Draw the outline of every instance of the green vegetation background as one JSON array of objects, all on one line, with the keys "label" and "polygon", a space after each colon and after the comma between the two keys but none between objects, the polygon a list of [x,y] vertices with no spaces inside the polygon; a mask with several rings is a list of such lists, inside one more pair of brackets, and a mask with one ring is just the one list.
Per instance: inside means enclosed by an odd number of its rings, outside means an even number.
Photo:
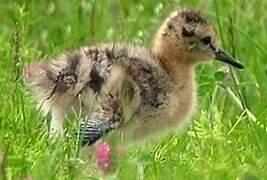
[{"label": "green vegetation background", "polygon": [[78,153],[74,138],[68,138],[64,141],[51,142],[46,133],[48,118],[41,117],[35,107],[35,103],[23,82],[22,71],[24,65],[43,59],[49,59],[62,52],[85,45],[101,42],[124,42],[140,44],[149,47],[154,34],[163,20],[174,10],[180,6],[190,7],[201,10],[215,25],[224,47],[245,64],[246,70],[240,70],[221,71],[223,64],[217,62],[212,64],[202,64],[197,67],[198,95],[198,107],[192,122],[189,127],[179,133],[173,133],[156,141],[148,143],[141,147],[131,148],[124,159],[118,160],[118,171],[110,178],[117,179],[251,179],[267,179],[267,58],[267,12],[267,1],[261,0],[205,0],[172,0],[168,1],[158,0],[114,0],[110,1],[98,0],[64,0],[50,1],[26,0],[22,1],[0,0],[0,152],[0,179],[99,179],[100,174],[94,168],[94,160],[90,151],[82,154]]}]

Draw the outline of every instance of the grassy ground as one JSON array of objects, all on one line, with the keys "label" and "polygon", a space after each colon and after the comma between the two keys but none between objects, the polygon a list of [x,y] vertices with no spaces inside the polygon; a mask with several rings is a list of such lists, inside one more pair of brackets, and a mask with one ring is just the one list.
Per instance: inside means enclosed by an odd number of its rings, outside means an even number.
[{"label": "grassy ground", "polygon": [[99,0],[46,1],[22,0],[0,0],[0,110],[0,179],[98,179],[99,173],[95,171],[93,167],[94,161],[90,152],[83,154],[83,163],[77,160],[81,155],[77,153],[77,149],[72,138],[63,141],[51,142],[46,135],[47,119],[40,116],[35,108],[33,99],[23,83],[22,76],[22,69],[24,65],[42,58],[49,58],[66,50],[97,42],[115,41],[132,42],[149,46],[153,35],[164,18],[179,5],[189,6],[202,10],[215,24],[221,38],[223,46],[242,61],[247,66],[245,70],[226,73],[219,71],[222,63],[199,65],[197,69],[198,93],[198,109],[193,119],[193,123],[185,130],[176,134],[171,134],[158,141],[151,142],[140,148],[132,148],[127,154],[126,158],[119,161],[119,170],[113,175],[114,179],[242,179],[267,179],[267,59],[267,13],[267,1],[261,0],[240,0],[236,1],[228,0],[209,0],[205,1],[191,0],[154,1],[150,0],[120,0],[109,1]]}]

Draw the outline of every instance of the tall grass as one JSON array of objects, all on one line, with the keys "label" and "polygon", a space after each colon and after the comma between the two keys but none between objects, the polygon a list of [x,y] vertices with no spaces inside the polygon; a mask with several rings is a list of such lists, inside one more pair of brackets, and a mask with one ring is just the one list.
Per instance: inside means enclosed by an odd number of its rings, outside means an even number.
[{"label": "tall grass", "polygon": [[[198,107],[191,125],[179,133],[172,133],[158,141],[149,142],[144,147],[132,147],[125,158],[118,160],[118,171],[110,178],[119,179],[261,179],[267,179],[267,49],[267,13],[266,15],[267,2],[262,0],[255,0],[247,1],[215,0],[199,1],[195,0],[149,1],[113,0],[115,1],[93,0],[89,1],[81,0],[36,1],[26,0],[22,1],[0,0],[0,108],[0,179],[99,179],[100,174],[95,168],[91,151],[81,151],[78,156],[74,138],[69,137],[52,141],[48,136],[46,131],[49,118],[41,116],[36,110],[34,101],[23,83],[22,70],[24,65],[43,59],[49,59],[62,52],[84,45],[100,42],[123,42],[140,44],[149,47],[154,34],[160,24],[169,13],[179,6],[191,7],[202,10],[215,25],[222,42],[222,46],[243,62],[247,66],[245,70],[239,71],[226,67],[222,70],[222,64],[218,63],[198,65],[197,70],[198,94]],[[72,129],[71,125],[67,125],[66,129]]]}]

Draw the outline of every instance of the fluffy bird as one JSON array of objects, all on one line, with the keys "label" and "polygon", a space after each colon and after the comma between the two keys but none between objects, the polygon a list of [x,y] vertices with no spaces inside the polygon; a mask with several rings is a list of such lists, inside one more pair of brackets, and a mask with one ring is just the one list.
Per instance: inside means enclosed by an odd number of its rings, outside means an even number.
[{"label": "fluffy bird", "polygon": [[238,68],[244,67],[230,55],[220,48],[215,30],[205,17],[198,12],[190,9],[182,9],[171,14],[162,25],[154,38],[154,42],[151,49],[132,45],[116,44],[102,44],[95,46],[88,46],[60,55],[48,63],[42,62],[28,66],[25,71],[26,82],[34,93],[44,114],[51,113],[52,117],[50,128],[51,134],[62,134],[64,118],[73,116],[73,109],[81,113],[80,125],[78,133],[83,144],[92,144],[113,130],[118,130],[124,132],[124,138],[134,140],[156,134],[171,129],[175,129],[189,120],[192,115],[196,101],[196,87],[194,78],[195,74],[194,68],[197,63],[213,59],[228,63]]}]

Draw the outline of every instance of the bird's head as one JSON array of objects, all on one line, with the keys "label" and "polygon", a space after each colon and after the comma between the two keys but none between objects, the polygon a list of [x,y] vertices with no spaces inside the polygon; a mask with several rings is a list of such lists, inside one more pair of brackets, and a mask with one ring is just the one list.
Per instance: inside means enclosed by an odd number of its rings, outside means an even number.
[{"label": "bird's head", "polygon": [[243,68],[243,65],[238,62],[230,55],[220,48],[219,42],[214,27],[210,24],[206,18],[202,16],[199,12],[193,10],[185,9],[177,12],[173,12],[170,16],[164,23],[160,29],[154,41],[154,52],[160,56],[164,58],[177,61],[181,61],[185,63],[189,63],[194,64],[200,61],[214,59],[225,62],[234,66],[238,68]]}]

